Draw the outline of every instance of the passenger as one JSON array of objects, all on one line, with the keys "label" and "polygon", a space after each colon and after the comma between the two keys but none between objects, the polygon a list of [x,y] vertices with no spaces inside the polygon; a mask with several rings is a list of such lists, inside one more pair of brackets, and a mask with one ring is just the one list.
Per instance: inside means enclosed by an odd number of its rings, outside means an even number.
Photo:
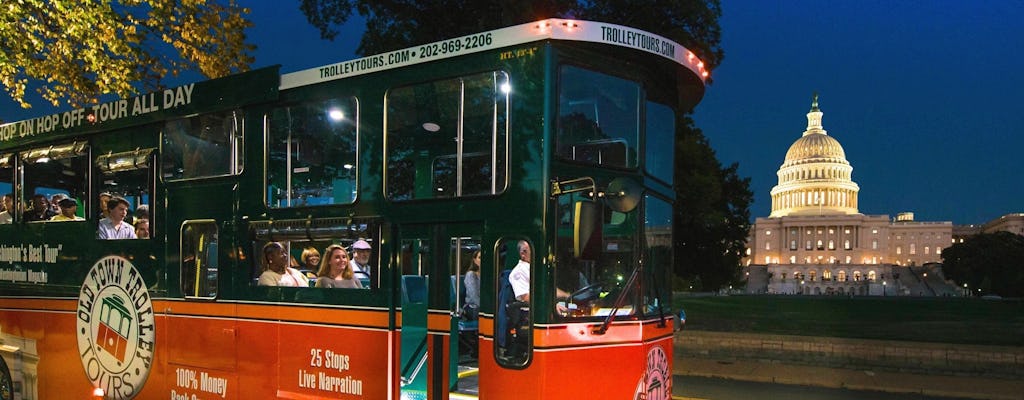
[{"label": "passenger", "polygon": [[150,228],[149,219],[137,218],[135,222],[135,229],[136,235],[138,239],[146,239],[150,238]]},{"label": "passenger", "polygon": [[99,199],[100,213],[99,218],[101,219],[109,217],[108,208],[108,202],[113,196],[109,193],[104,192],[99,194]]},{"label": "passenger", "polygon": [[472,257],[465,273],[464,280],[466,291],[466,304],[476,308],[479,307],[480,301],[480,275],[481,251],[477,250],[473,252]]},{"label": "passenger", "polygon": [[47,221],[57,214],[52,210],[50,208],[49,202],[45,195],[41,194],[35,194],[32,198],[32,209],[27,211],[23,214],[24,220],[29,222],[36,221]]},{"label": "passenger", "polygon": [[137,239],[134,227],[130,224],[124,221],[129,205],[128,201],[120,197],[111,197],[106,206],[106,211],[109,216],[100,220],[99,222],[97,235],[99,239],[106,239],[110,240],[123,239]]},{"label": "passenger", "polygon": [[59,201],[58,205],[61,213],[49,219],[52,221],[80,221],[85,219],[77,215],[76,216],[78,202],[74,199],[65,197]]},{"label": "passenger", "polygon": [[3,196],[3,204],[4,210],[0,214],[0,224],[11,224],[13,221],[14,210],[13,201],[13,194],[9,193]]},{"label": "passenger", "polygon": [[61,200],[68,198],[68,196],[62,193],[59,193],[52,195],[49,201],[50,207],[55,213],[60,214],[59,204]]},{"label": "passenger", "polygon": [[150,218],[149,212],[149,208],[148,204],[143,204],[138,206],[133,216],[137,219],[144,219],[149,220]]},{"label": "passenger", "polygon": [[368,264],[371,256],[372,248],[367,241],[360,239],[355,242],[352,246],[353,257],[350,263],[354,274],[359,278],[364,278],[369,279],[371,268]]},{"label": "passenger", "polygon": [[308,280],[297,270],[288,266],[290,256],[281,243],[274,242],[270,242],[263,246],[263,271],[258,280],[258,285],[263,286],[274,286],[305,287],[309,286]]},{"label": "passenger", "polygon": [[300,269],[307,277],[316,278],[316,272],[318,271],[321,258],[320,254],[314,247],[309,247],[304,249],[300,257],[301,257],[303,265]]},{"label": "passenger", "polygon": [[354,277],[354,272],[351,266],[348,254],[342,246],[337,244],[332,244],[325,249],[325,257],[321,260],[319,269],[317,273],[318,278],[316,282],[315,286],[321,288],[361,288],[363,287],[360,281]]}]

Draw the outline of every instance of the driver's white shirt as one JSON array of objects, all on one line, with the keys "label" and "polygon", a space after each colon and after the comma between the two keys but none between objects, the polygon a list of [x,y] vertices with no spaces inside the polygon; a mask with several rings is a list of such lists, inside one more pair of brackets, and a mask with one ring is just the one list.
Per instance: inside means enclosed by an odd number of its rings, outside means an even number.
[{"label": "driver's white shirt", "polygon": [[530,288],[530,263],[520,260],[518,264],[514,267],[509,276],[509,280],[513,290],[514,294],[517,299],[524,295],[529,294]]}]

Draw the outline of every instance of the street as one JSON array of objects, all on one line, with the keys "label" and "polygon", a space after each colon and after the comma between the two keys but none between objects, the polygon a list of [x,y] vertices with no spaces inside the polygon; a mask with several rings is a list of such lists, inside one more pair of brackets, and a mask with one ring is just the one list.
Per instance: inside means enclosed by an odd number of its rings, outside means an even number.
[{"label": "street", "polygon": [[722,400],[771,399],[800,400],[860,400],[864,399],[881,400],[952,400],[956,398],[928,396],[918,394],[878,392],[778,384],[730,380],[726,379],[698,377],[675,375],[673,383],[674,398],[691,399]]}]

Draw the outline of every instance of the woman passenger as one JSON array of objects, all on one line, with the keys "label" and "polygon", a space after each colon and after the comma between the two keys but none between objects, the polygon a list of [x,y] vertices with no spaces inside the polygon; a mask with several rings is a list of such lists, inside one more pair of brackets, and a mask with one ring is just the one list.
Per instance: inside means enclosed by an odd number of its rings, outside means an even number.
[{"label": "woman passenger", "polygon": [[466,291],[466,303],[474,307],[479,307],[480,299],[480,274],[481,250],[477,250],[473,252],[472,257],[465,273],[464,280]]},{"label": "woman passenger", "polygon": [[347,252],[341,245],[333,244],[326,248],[317,273],[318,278],[314,287],[325,288],[362,288],[360,281],[354,278],[354,273],[350,265],[350,260]]},{"label": "woman passenger", "polygon": [[308,280],[297,270],[288,266],[290,257],[284,246],[276,242],[270,242],[263,246],[264,264],[264,270],[258,280],[258,285],[263,286],[278,286],[309,287]]},{"label": "woman passenger", "polygon": [[304,249],[301,255],[302,266],[299,271],[302,272],[309,278],[316,278],[315,274],[318,270],[321,259],[320,253],[314,247],[309,247]]}]

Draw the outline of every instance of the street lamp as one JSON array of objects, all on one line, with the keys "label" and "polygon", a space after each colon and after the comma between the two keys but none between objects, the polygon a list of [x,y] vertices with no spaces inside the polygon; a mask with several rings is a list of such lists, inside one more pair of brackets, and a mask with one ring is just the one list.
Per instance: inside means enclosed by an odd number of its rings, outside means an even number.
[{"label": "street lamp", "polygon": [[883,297],[885,297],[887,295],[886,290],[887,282],[885,281],[883,281]]}]

